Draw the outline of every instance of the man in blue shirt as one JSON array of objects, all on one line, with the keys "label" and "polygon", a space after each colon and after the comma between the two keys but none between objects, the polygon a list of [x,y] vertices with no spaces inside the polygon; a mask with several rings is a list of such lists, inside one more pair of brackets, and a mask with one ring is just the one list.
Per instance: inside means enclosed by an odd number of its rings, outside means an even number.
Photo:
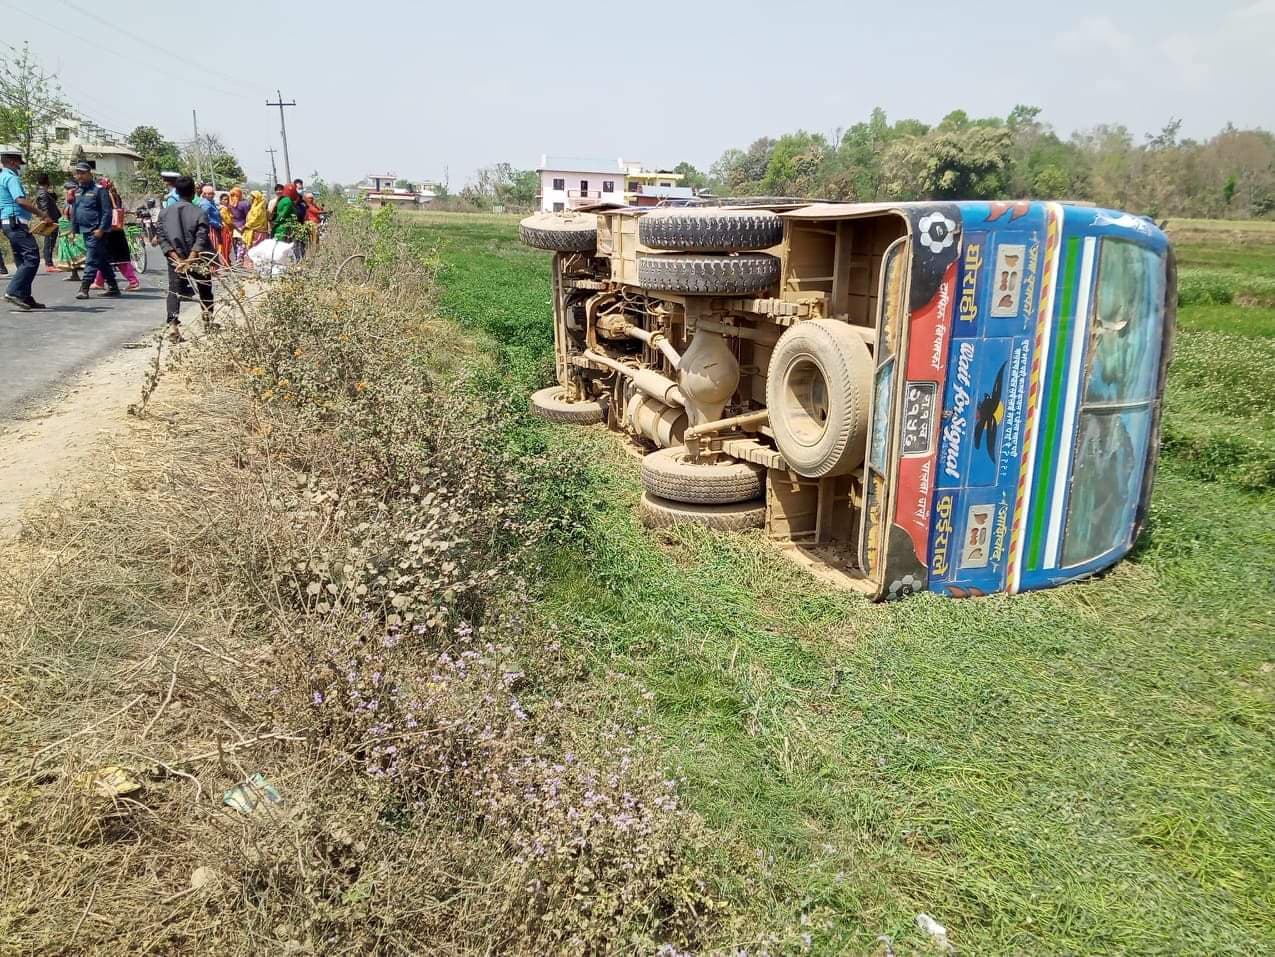
[{"label": "man in blue shirt", "polygon": [[85,161],[75,165],[75,177],[79,186],[70,216],[72,232],[83,236],[87,248],[83,276],[76,299],[88,299],[90,286],[101,272],[108,290],[104,296],[113,298],[121,296],[114,270],[106,255],[104,238],[111,227],[112,206],[108,193],[94,182],[92,167]]},{"label": "man in blue shirt", "polygon": [[179,197],[176,188],[176,183],[180,174],[174,171],[162,171],[160,175],[162,179],[169,189],[162,202],[162,208],[166,208],[179,202]]},{"label": "man in blue shirt", "polygon": [[0,219],[0,224],[13,249],[15,261],[15,272],[6,289],[5,300],[23,310],[45,308],[32,297],[32,282],[39,269],[40,256],[38,246],[29,229],[34,213],[43,221],[49,221],[26,196],[19,174],[24,158],[20,151],[7,149],[0,152]]},{"label": "man in blue shirt", "polygon": [[211,228],[219,233],[223,225],[219,206],[216,200],[216,192],[213,186],[205,184],[202,188],[200,197],[196,205],[204,212]]}]

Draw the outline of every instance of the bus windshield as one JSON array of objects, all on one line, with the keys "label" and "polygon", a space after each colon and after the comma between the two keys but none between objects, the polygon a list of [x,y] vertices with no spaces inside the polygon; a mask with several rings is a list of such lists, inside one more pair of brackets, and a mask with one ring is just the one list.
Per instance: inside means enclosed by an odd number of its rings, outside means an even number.
[{"label": "bus windshield", "polygon": [[1162,254],[1128,241],[1106,238],[1101,240],[1096,287],[1090,310],[1085,382],[1075,439],[1074,463],[1062,551],[1062,565],[1073,566],[1098,558],[1128,541],[1138,508],[1153,418],[1163,331],[1165,264]]}]

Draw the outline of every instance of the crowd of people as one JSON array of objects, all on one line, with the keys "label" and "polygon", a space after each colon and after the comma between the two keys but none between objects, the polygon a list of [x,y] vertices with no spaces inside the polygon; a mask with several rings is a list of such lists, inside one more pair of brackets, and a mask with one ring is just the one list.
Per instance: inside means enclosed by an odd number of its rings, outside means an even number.
[{"label": "crowd of people", "polygon": [[[89,162],[76,163],[72,179],[64,183],[63,206],[46,173],[37,177],[35,199],[28,198],[19,173],[26,158],[16,149],[0,153],[0,215],[3,231],[12,248],[15,268],[3,298],[24,312],[46,308],[31,293],[42,259],[46,272],[66,272],[68,280],[80,283],[76,299],[88,299],[94,287],[110,298],[122,296],[117,273],[125,279],[128,292],[140,288],[125,229],[127,212],[118,189],[107,177],[98,177]],[[212,324],[213,277],[218,270],[247,263],[251,249],[268,240],[287,243],[297,259],[317,240],[324,210],[300,179],[277,185],[269,202],[262,191],[238,186],[224,192],[170,170],[160,174],[168,188],[156,226],[156,241],[168,264],[167,320],[171,339],[181,341],[180,302],[198,299],[205,324]],[[0,253],[0,276],[9,272]]]}]

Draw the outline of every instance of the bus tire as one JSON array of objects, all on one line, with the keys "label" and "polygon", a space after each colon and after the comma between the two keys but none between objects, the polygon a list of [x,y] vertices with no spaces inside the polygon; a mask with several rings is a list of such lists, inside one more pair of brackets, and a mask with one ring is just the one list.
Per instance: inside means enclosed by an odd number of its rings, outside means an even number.
[{"label": "bus tire", "polygon": [[604,422],[606,404],[601,400],[568,401],[563,386],[551,386],[533,393],[530,399],[530,408],[538,416],[548,421],[560,423],[586,425]]},{"label": "bus tire", "polygon": [[692,462],[685,446],[675,446],[652,452],[644,457],[641,468],[641,479],[644,489],[653,496],[674,502],[696,504],[731,504],[759,498],[764,492],[764,469],[759,465],[723,457],[714,462]]},{"label": "bus tire", "polygon": [[534,248],[560,252],[588,252],[596,249],[597,237],[597,216],[592,214],[569,212],[550,212],[534,214],[523,219],[519,225],[519,236],[523,243]]},{"label": "bus tire", "polygon": [[676,502],[654,496],[648,492],[642,495],[639,505],[639,513],[642,523],[649,528],[666,528],[678,525],[692,524],[720,531],[741,531],[762,527],[765,519],[765,506],[763,498],[744,502],[725,504],[701,504]]},{"label": "bus tire", "polygon": [[639,241],[654,249],[706,252],[730,252],[768,249],[782,241],[783,225],[779,216],[772,211],[759,209],[749,210],[709,208],[671,208],[655,210],[640,217],[638,221]]},{"label": "bus tire", "polygon": [[801,322],[786,331],[775,346],[768,369],[767,398],[770,424],[777,448],[793,471],[807,478],[818,478],[848,474],[861,465],[865,454],[873,372],[873,362],[866,342],[841,320],[820,319]]},{"label": "bus tire", "polygon": [[694,295],[752,295],[766,290],[778,283],[781,265],[776,257],[762,253],[742,253],[737,255],[658,254],[638,256],[638,285],[649,290]]}]

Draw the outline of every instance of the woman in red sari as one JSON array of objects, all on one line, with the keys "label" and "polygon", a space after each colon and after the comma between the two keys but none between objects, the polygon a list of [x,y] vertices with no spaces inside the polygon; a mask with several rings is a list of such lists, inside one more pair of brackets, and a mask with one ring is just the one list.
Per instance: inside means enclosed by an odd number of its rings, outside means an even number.
[{"label": "woman in red sari", "polygon": [[216,243],[221,260],[224,265],[231,265],[234,233],[232,202],[228,193],[222,193],[219,203],[222,225],[219,236],[215,237]]}]

